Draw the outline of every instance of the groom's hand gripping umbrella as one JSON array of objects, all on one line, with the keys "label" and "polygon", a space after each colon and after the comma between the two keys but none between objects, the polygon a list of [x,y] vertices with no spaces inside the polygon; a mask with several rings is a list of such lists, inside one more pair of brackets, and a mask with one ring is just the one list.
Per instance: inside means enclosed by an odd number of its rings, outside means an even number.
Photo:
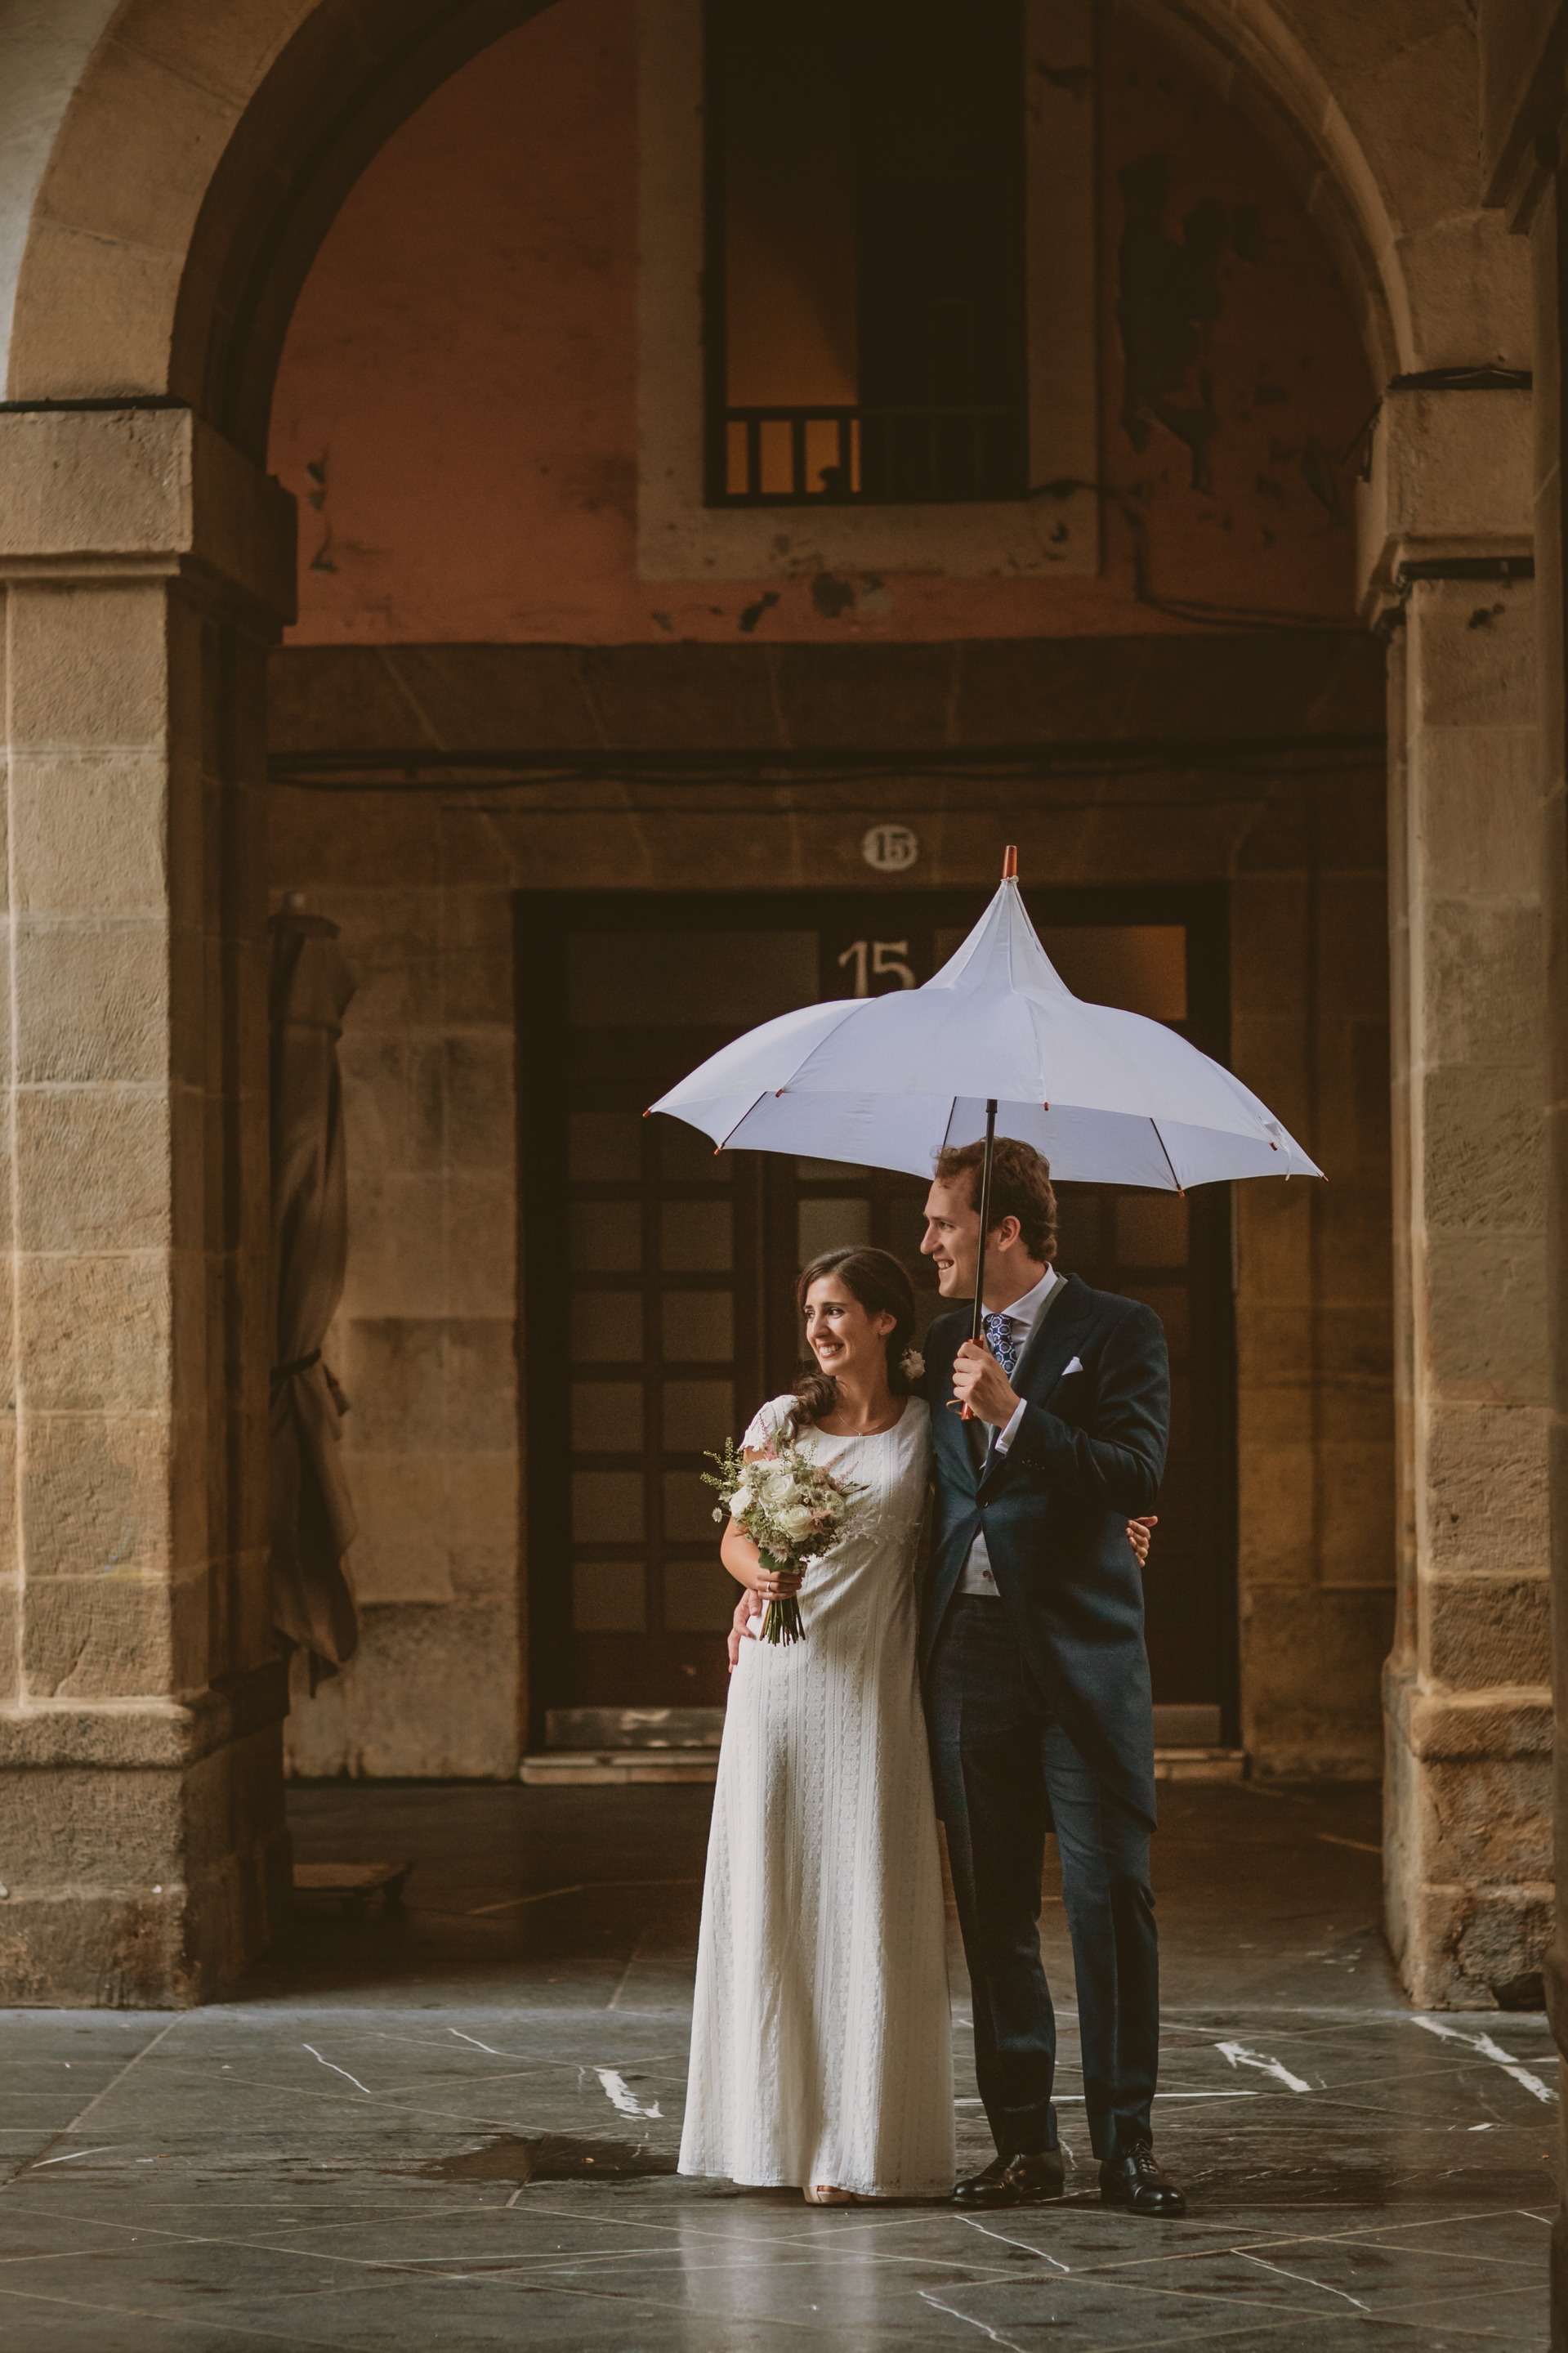
[{"label": "groom's hand gripping umbrella", "polygon": [[980,1192],[981,1240],[972,1337],[979,1338],[994,1139],[998,1128],[1044,1153],[1057,1179],[1182,1191],[1194,1185],[1261,1176],[1322,1175],[1256,1094],[1165,1025],[1125,1010],[1079,1001],[1058,976],[1031,924],[1016,880],[1016,849],[1008,847],[1000,888],[979,923],[950,961],[923,987],[873,998],[828,1000],[772,1019],[719,1050],[651,1107],[697,1126],[720,1148],[771,1151],[931,1175],[941,1149],[984,1138]]}]

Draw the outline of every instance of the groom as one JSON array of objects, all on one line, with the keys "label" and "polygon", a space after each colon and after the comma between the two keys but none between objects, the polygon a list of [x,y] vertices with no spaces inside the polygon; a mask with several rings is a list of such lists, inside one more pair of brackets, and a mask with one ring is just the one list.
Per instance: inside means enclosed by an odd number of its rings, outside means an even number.
[{"label": "groom", "polygon": [[[1056,2023],[1037,1940],[1045,1834],[1055,1828],[1075,1965],[1084,2094],[1102,2199],[1142,2215],[1181,2216],[1186,2201],[1152,2156],[1151,2117],[1158,2054],[1158,1961],[1148,1846],[1155,1819],[1152,1709],[1140,1575],[1126,1521],[1152,1511],[1167,1450],[1170,1389],[1163,1329],[1151,1308],[1056,1273],[1056,1204],[1047,1160],[1020,1141],[996,1140],[984,1268],[983,1346],[968,1340],[969,1311],[940,1318],[925,1343],[937,1476],[937,1524],[921,1611],[921,1652],[938,1811],[942,1818],[972,1988],[977,2082],[999,2155],[953,2193],[966,2208],[1004,2207],[1061,2194],[1063,2172],[1055,2108]],[[942,1152],[926,1205],[922,1252],[932,1261],[945,1298],[973,1299],[978,1257],[980,1145]],[[950,1398],[971,1405],[972,1421],[944,1409]]]}]

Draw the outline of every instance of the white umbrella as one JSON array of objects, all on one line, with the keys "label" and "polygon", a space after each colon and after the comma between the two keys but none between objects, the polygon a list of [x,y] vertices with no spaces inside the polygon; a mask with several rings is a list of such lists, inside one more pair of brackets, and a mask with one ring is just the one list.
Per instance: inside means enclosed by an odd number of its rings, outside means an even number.
[{"label": "white umbrella", "polygon": [[719,1050],[651,1107],[699,1127],[721,1148],[769,1150],[930,1175],[938,1151],[984,1137],[989,1115],[1048,1157],[1054,1178],[1182,1191],[1200,1183],[1269,1175],[1322,1175],[1266,1105],[1229,1072],[1164,1025],[1131,1012],[1077,999],[1052,966],[1024,907],[1011,849],[1005,878],[984,915],[952,958],[922,987],[867,999],[832,1000],[773,1018]]},{"label": "white umbrella", "polygon": [[1046,1155],[1055,1178],[1182,1191],[1194,1184],[1269,1175],[1322,1175],[1258,1097],[1221,1066],[1160,1022],[1075,998],[1055,970],[1030,923],[1016,881],[1016,849],[1008,849],[999,892],[960,950],[923,987],[868,999],[834,1000],[775,1018],[719,1050],[651,1107],[700,1128],[721,1148],[767,1150],[931,1175],[939,1150],[985,1138],[981,1189],[982,1261],[973,1315],[977,1337],[995,1125]]}]

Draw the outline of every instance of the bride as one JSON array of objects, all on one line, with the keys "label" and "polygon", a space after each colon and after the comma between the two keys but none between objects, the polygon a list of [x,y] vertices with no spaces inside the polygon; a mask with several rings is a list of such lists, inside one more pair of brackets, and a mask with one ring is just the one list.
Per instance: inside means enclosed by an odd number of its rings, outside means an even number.
[{"label": "bride", "polygon": [[[906,1271],[884,1250],[858,1248],[829,1251],[805,1268],[795,1293],[817,1368],[759,1410],[742,1441],[749,1455],[792,1436],[814,1460],[858,1488],[840,1540],[805,1572],[764,1576],[756,1546],[729,1522],[721,1558],[756,1604],[799,1590],[805,1639],[789,1647],[743,1641],[733,1674],[718,1769],[701,1918],[688,2094],[679,2170],[756,2186],[800,2186],[808,2202],[832,2204],[952,2195],[955,2162],[942,1879],[917,1663],[916,1556],[931,1467],[929,1407],[912,1389],[925,1368],[911,1345],[916,1303]],[[1127,1535],[1142,1560],[1148,1530],[1130,1522]]]},{"label": "bride", "polygon": [[910,1347],[916,1307],[908,1274],[888,1252],[853,1248],[820,1256],[800,1275],[796,1293],[818,1369],[761,1409],[743,1437],[748,1455],[789,1438],[857,1492],[841,1537],[805,1575],[764,1576],[756,1546],[730,1521],[720,1549],[726,1568],[759,1602],[799,1589],[805,1636],[792,1646],[747,1641],[732,1679],[717,1778],[699,1949],[689,2086],[679,2169],[752,2185],[799,2186],[814,2204],[951,2195],[954,2166],[951,2042],[942,1873],[917,1666],[915,1560],[930,1469],[929,1409],[911,1390],[923,1367]]}]

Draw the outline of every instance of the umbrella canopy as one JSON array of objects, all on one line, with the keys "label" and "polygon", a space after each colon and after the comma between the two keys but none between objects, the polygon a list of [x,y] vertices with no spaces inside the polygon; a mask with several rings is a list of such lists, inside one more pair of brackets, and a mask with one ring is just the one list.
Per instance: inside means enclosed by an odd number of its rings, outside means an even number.
[{"label": "umbrella canopy", "polygon": [[782,1152],[930,1175],[938,1151],[984,1138],[991,1113],[999,1131],[1034,1145],[1048,1158],[1054,1178],[1178,1190],[1205,1182],[1264,1176],[1322,1174],[1265,1105],[1230,1073],[1159,1021],[1074,997],[1050,963],[1026,910],[1010,867],[987,912],[952,958],[922,987],[874,998],[822,1003],[772,1019],[719,1051],[652,1106],[700,1128],[720,1147]]},{"label": "umbrella canopy", "polygon": [[270,979],[271,1255],[273,1356],[269,1410],[271,1587],[274,1626],[286,1641],[310,1651],[311,1683],[346,1663],[358,1645],[357,1609],[342,1560],[358,1530],[339,1446],[340,1422],[347,1403],[321,1360],[321,1346],[342,1290],[347,1253],[346,1171],[337,1042],[355,984],[338,948],[336,924],[290,909],[273,918]]}]

